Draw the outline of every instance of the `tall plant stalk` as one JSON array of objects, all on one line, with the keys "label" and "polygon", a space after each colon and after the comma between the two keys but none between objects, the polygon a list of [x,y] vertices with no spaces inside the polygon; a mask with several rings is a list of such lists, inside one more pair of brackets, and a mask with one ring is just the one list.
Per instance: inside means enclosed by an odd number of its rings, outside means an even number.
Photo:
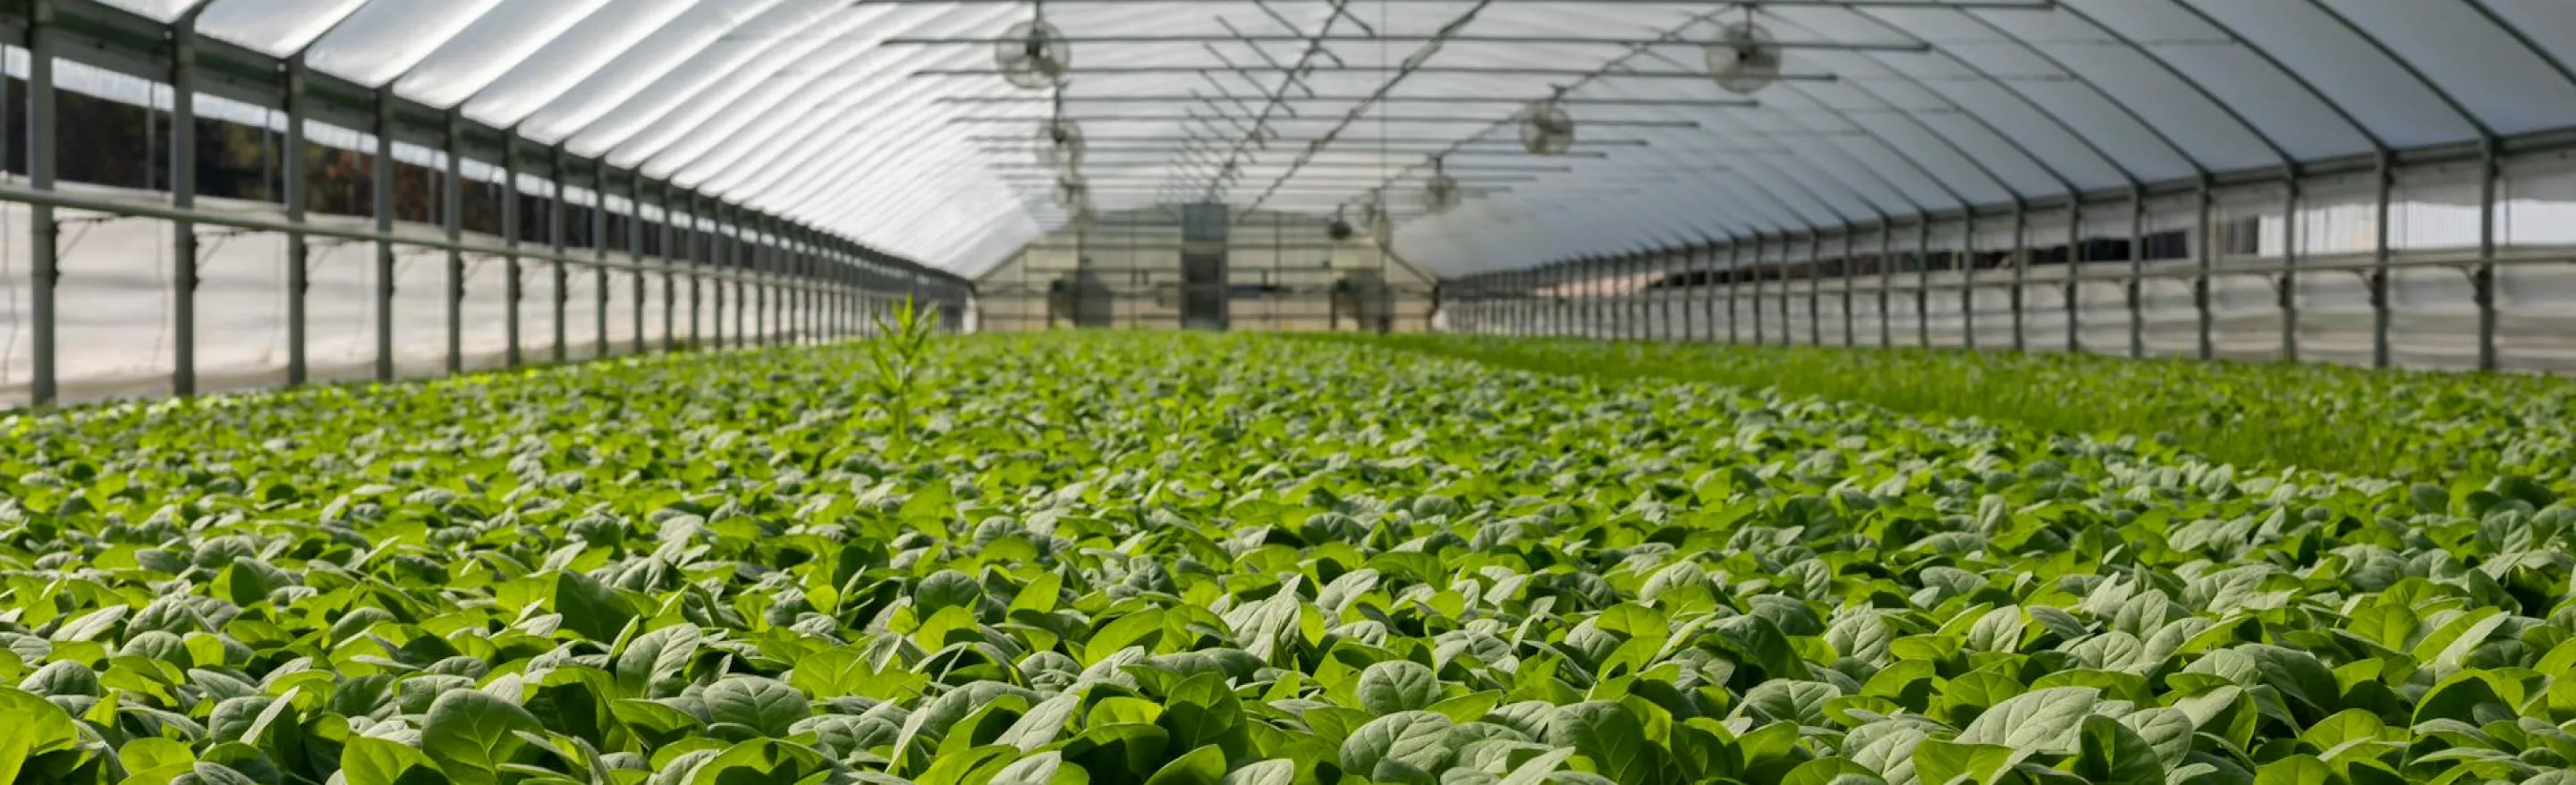
[{"label": "tall plant stalk", "polygon": [[938,322],[936,305],[919,306],[908,296],[887,313],[878,317],[879,337],[867,343],[874,393],[892,428],[889,446],[896,455],[907,455],[911,452],[915,417],[924,369],[921,359]]}]

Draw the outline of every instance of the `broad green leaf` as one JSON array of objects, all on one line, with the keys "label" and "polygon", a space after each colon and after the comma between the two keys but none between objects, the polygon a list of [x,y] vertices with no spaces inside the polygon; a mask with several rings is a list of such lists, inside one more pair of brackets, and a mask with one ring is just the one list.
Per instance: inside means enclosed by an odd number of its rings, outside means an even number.
[{"label": "broad green leaf", "polygon": [[[362,736],[349,739],[341,749],[340,768],[348,785],[416,785],[439,781],[440,768],[420,751],[398,742],[380,738]],[[475,764],[461,763],[469,768]]]},{"label": "broad green leaf", "polygon": [[707,686],[701,697],[713,722],[743,726],[764,736],[784,737],[794,723],[812,715],[812,710],[805,695],[794,688],[770,679],[751,676],[733,676]]},{"label": "broad green leaf", "polygon": [[1361,708],[1380,715],[1428,709],[1441,699],[1441,684],[1430,667],[1409,661],[1396,660],[1372,664],[1361,674],[1356,688]]},{"label": "broad green leaf", "polygon": [[1627,706],[1619,703],[1594,701],[1561,707],[1551,718],[1546,730],[1546,741],[1551,744],[1572,747],[1591,760],[1599,773],[1623,785],[1652,785],[1663,765],[1662,754],[1645,738],[1646,726]]},{"label": "broad green leaf", "polygon": [[440,764],[436,767],[459,785],[480,785],[500,782],[501,765],[511,761],[515,753],[525,745],[516,733],[539,731],[540,723],[523,708],[481,691],[457,690],[440,695],[429,709],[421,731],[421,751]]},{"label": "broad green leaf", "polygon": [[1200,747],[1164,765],[1147,779],[1145,785],[1218,785],[1227,773],[1226,753],[1219,747],[1213,744]]},{"label": "broad green leaf", "polygon": [[2099,692],[2090,688],[2054,688],[2025,693],[1997,704],[1981,714],[1959,734],[1957,741],[1964,745],[1988,745],[2035,752],[2073,752],[2082,717],[2092,713],[2099,700]]}]

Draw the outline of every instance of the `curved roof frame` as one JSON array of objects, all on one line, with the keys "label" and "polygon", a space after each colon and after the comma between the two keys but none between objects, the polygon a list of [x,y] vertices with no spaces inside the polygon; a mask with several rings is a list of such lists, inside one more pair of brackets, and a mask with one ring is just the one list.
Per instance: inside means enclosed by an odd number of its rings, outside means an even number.
[{"label": "curved roof frame", "polygon": [[[881,249],[833,227],[710,195],[592,157],[570,155],[561,140],[530,139],[517,124],[497,125],[462,117],[481,90],[460,93],[454,106],[432,106],[400,97],[396,86],[415,75],[431,53],[383,30],[353,26],[420,24],[424,5],[353,0],[260,0],[262,7],[244,6],[233,0],[47,0],[59,59],[112,76],[100,85],[116,96],[142,89],[141,99],[167,110],[173,41],[184,39],[196,60],[197,101],[201,115],[279,128],[290,84],[300,85],[315,142],[340,137],[374,154],[379,133],[391,139],[397,160],[442,168],[451,143],[467,157],[459,159],[466,177],[499,181],[505,159],[515,158],[521,192],[551,196],[543,182],[554,180],[565,202],[651,216],[687,213],[686,223],[721,233],[821,251],[828,248],[852,264],[849,275],[878,283],[961,290],[969,284],[963,277]],[[345,34],[360,44],[389,50],[381,58],[353,60],[320,48]],[[22,11],[0,12],[0,28],[22,39],[31,24]],[[474,0],[455,5],[471,12],[516,0]],[[473,27],[448,18],[429,33]],[[348,77],[320,70],[315,62],[336,63]],[[280,17],[286,11],[311,12],[310,16]]]},{"label": "curved roof frame", "polygon": [[[1475,188],[1468,206],[1439,216],[1400,209],[1399,252],[1437,273],[1451,276],[1749,236],[1805,236],[1877,225],[2209,187],[2211,182],[2296,177],[2322,164],[2435,150],[2495,150],[2532,135],[2576,130],[2576,43],[2545,32],[2576,27],[2576,11],[2561,0],[1045,0],[1043,14],[1072,39],[1074,67],[1064,110],[1095,140],[1139,140],[1091,159],[1153,186],[1094,189],[1103,211],[1208,195],[1240,206],[1328,215],[1370,197],[1406,206],[1436,153],[1508,149],[1518,103],[1562,93],[1590,137],[1616,132],[1623,140],[1507,187]],[[380,86],[407,102],[405,117],[458,112],[484,135],[501,133],[798,223],[954,274],[975,275],[1071,217],[1052,205],[1047,181],[1012,175],[1029,157],[1012,143],[1054,112],[1050,92],[1015,90],[992,70],[992,37],[1039,11],[1023,0],[58,0],[66,6],[114,7],[140,21],[93,32],[139,59],[157,51],[149,27],[191,17],[232,60],[302,57],[346,110]],[[1750,16],[1788,46],[1790,78],[1741,100],[1701,76],[1697,47],[1724,21]]]}]

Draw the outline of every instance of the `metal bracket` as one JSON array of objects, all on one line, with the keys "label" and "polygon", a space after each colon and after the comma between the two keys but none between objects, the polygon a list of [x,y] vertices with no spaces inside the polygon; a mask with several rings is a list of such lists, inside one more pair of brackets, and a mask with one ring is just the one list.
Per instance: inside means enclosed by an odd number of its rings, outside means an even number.
[{"label": "metal bracket", "polygon": [[2462,268],[2474,290],[2473,303],[2483,309],[2495,306],[2495,288],[2494,269],[2489,267]]}]

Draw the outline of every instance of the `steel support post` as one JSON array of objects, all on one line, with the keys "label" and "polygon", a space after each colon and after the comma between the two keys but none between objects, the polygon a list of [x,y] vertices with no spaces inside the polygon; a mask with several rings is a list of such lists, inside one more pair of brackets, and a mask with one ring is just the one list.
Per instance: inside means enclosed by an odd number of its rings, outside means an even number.
[{"label": "steel support post", "polygon": [[2299,315],[2297,299],[2300,250],[2299,204],[2301,195],[2300,174],[2296,167],[2290,167],[2285,173],[2285,188],[2282,268],[2277,283],[2278,306],[2281,312],[2281,348],[2283,361],[2295,363],[2300,360],[2300,347],[2298,339]]},{"label": "steel support post", "polygon": [[[1821,300],[1818,277],[1823,261],[1823,236],[1821,232],[1811,228],[1807,234],[1805,244],[1807,252],[1804,273],[1804,298],[1808,307],[1806,315],[1806,331],[1810,346],[1821,345],[1821,315],[1817,308]],[[1787,315],[1797,301],[1792,295],[1792,281],[1787,273],[1790,267],[1784,259],[1780,294],[1784,324],[1783,346],[1796,346],[1795,333],[1786,328],[1790,323]]]},{"label": "steel support post", "polygon": [[1652,299],[1655,267],[1658,263],[1657,252],[1648,251],[1635,254],[1632,258],[1631,278],[1626,287],[1632,303],[1631,312],[1635,314],[1635,322],[1630,331],[1632,337],[1638,340],[1653,340],[1656,336],[1655,303]]},{"label": "steel support post", "polygon": [[[1683,341],[1694,342],[1706,340],[1713,332],[1714,300],[1708,299],[1712,244],[1704,240],[1688,247],[1683,253],[1682,264],[1680,309],[1683,315],[1680,321]],[[1696,321],[1690,316],[1695,310],[1699,317]]]},{"label": "steel support post", "polygon": [[764,217],[763,224],[770,247],[770,265],[768,275],[763,277],[768,317],[768,331],[773,345],[791,345],[795,343],[793,331],[792,297],[786,285],[795,273],[796,255],[792,241],[781,222],[773,217]]},{"label": "steel support post", "polygon": [[2026,312],[2027,290],[2027,270],[2030,252],[2028,241],[2027,203],[2016,199],[2012,228],[2013,234],[2010,275],[2011,287],[2008,294],[2008,305],[2010,309],[2011,345],[2014,353],[2026,353],[2028,349]]},{"label": "steel support post", "polygon": [[815,281],[812,249],[802,228],[792,224],[782,224],[788,239],[791,263],[791,277],[787,280],[786,302],[794,307],[789,310],[792,317],[794,344],[811,345],[817,338],[814,328],[813,290],[807,287]]},{"label": "steel support post", "polygon": [[756,337],[755,345],[768,346],[776,339],[776,331],[772,316],[773,299],[768,282],[780,263],[770,224],[764,215],[753,214],[750,224],[754,239],[752,295],[753,311],[753,333]]},{"label": "steel support post", "polygon": [[1764,278],[1762,268],[1766,261],[1768,242],[1765,236],[1757,234],[1754,239],[1752,274],[1753,290],[1749,304],[1752,318],[1753,345],[1767,345],[1767,333],[1764,316]]},{"label": "steel support post", "polygon": [[1917,250],[1913,255],[1917,284],[1914,293],[1917,327],[1918,347],[1927,348],[1931,347],[1929,305],[1931,293],[1929,260],[1933,251],[1931,243],[1933,228],[1932,220],[1927,214],[1918,226]]},{"label": "steel support post", "polygon": [[806,310],[808,292],[800,286],[809,280],[807,251],[801,231],[791,224],[780,223],[780,228],[786,263],[781,274],[786,277],[780,283],[780,309],[787,345],[805,345],[813,338],[807,328],[809,315]]},{"label": "steel support post", "polygon": [[[170,188],[173,209],[184,212],[195,209],[197,193],[197,152],[194,103],[198,68],[196,52],[196,9],[180,16],[170,27],[172,108],[170,114]],[[173,234],[172,277],[173,362],[172,393],[180,398],[194,395],[198,391],[197,344],[197,292],[200,287],[200,246],[194,221],[182,218],[171,220]]]},{"label": "steel support post", "polygon": [[748,279],[758,267],[756,237],[741,208],[728,208],[726,212],[732,228],[732,245],[734,253],[733,285],[734,303],[734,334],[736,347],[748,347],[754,345],[754,336],[748,327],[750,323],[749,315],[753,310]]},{"label": "steel support post", "polygon": [[569,271],[567,262],[569,221],[568,182],[570,175],[568,160],[562,147],[558,146],[552,150],[550,181],[552,197],[548,208],[548,233],[552,254],[549,263],[553,282],[552,295],[552,359],[556,364],[569,360],[568,324],[569,320]]},{"label": "steel support post", "polygon": [[1528,270],[1527,275],[1531,288],[1526,318],[1527,328],[1523,335],[1536,336],[1548,334],[1552,326],[1550,321],[1559,308],[1558,299],[1549,287],[1557,275],[1552,265],[1545,265]]},{"label": "steel support post", "polygon": [[628,184],[629,208],[626,245],[635,267],[631,274],[631,307],[630,320],[632,324],[631,350],[636,355],[648,354],[650,348],[647,328],[647,298],[646,287],[648,258],[645,251],[645,215],[643,201],[643,178],[640,172],[630,172]]},{"label": "steel support post", "polygon": [[2129,260],[2130,268],[2129,279],[2124,287],[2129,319],[2130,357],[2145,358],[2145,349],[2144,288],[2147,282],[2145,270],[2148,211],[2146,194],[2142,188],[2134,188],[2131,193]]},{"label": "steel support post", "polygon": [[1597,279],[1602,309],[1603,337],[1614,340],[1624,340],[1630,337],[1632,300],[1623,279],[1628,275],[1632,257],[1628,255],[1601,258],[1599,265],[1601,269]]},{"label": "steel support post", "polygon": [[286,278],[287,384],[291,387],[309,383],[309,332],[308,301],[310,287],[311,249],[310,236],[299,230],[309,218],[309,185],[304,152],[309,99],[306,94],[306,66],[299,55],[286,63],[284,99],[286,122],[284,145],[287,151],[281,158],[286,217],[291,228],[286,234]]},{"label": "steel support post", "polygon": [[1854,301],[1853,282],[1854,255],[1857,247],[1857,233],[1850,227],[1846,227],[1843,237],[1842,257],[1836,277],[1840,288],[1840,314],[1842,322],[1841,345],[1847,348],[1856,345],[1856,321],[1853,307]]},{"label": "steel support post", "polygon": [[804,342],[809,345],[822,343],[823,337],[821,287],[825,281],[818,248],[810,232],[798,226],[795,232],[799,239],[801,264],[799,282],[802,286],[798,299],[802,307],[801,320],[805,327]]},{"label": "steel support post", "polygon": [[[60,278],[60,227],[54,206],[30,204],[32,271],[30,298],[32,325],[31,406],[48,406],[58,401],[58,341],[57,290]],[[28,0],[27,42],[30,52],[28,141],[30,186],[38,191],[56,190],[60,125],[55,74],[57,42],[54,0]]]},{"label": "steel support post", "polygon": [[2477,353],[2479,370],[2491,372],[2500,369],[2498,288],[2496,274],[2499,251],[2499,226],[2502,161],[2498,142],[2490,137],[2482,149],[2480,167],[2481,190],[2478,259],[2472,275],[2478,313]]},{"label": "steel support post", "polygon": [[[1727,341],[1731,344],[1743,344],[1743,338],[1741,326],[1744,304],[1739,288],[1743,280],[1745,271],[1752,268],[1745,264],[1746,247],[1742,237],[1731,239],[1728,245],[1728,267],[1723,277],[1726,302],[1727,330]],[[1758,248],[1754,250],[1754,264],[1758,267],[1759,253]],[[1758,300],[1754,300],[1757,307],[1753,318],[1758,322]],[[1754,240],[1759,243],[1759,235],[1755,234]]]},{"label": "steel support post", "polygon": [[709,279],[707,283],[711,307],[709,325],[712,334],[710,348],[726,349],[728,332],[726,328],[726,271],[734,263],[735,251],[727,236],[726,209],[723,204],[710,200],[703,218],[709,250]]},{"label": "steel support post", "polygon": [[375,226],[380,238],[376,241],[376,339],[375,376],[378,381],[391,381],[395,376],[394,298],[396,293],[396,248],[393,238],[397,209],[394,186],[395,172],[394,145],[395,124],[394,95],[388,84],[376,92],[377,148],[374,162]]},{"label": "steel support post", "polygon": [[1584,306],[1583,337],[1598,339],[1610,337],[1606,329],[1608,318],[1605,314],[1604,260],[1600,257],[1588,257],[1580,263],[1581,284],[1585,293]]},{"label": "steel support post", "polygon": [[1523,316],[1524,328],[1521,334],[1528,336],[1544,335],[1548,328],[1548,322],[1556,307],[1555,298],[1549,294],[1547,288],[1554,275],[1551,266],[1543,265],[1526,270],[1523,275],[1527,288],[1527,299],[1523,306]]},{"label": "steel support post", "polygon": [[671,353],[678,351],[679,335],[677,320],[679,311],[677,302],[679,261],[682,256],[678,221],[679,205],[674,188],[666,181],[661,188],[662,219],[660,223],[662,273],[663,287],[662,352]]},{"label": "steel support post", "polygon": [[1559,336],[1575,336],[1579,334],[1580,317],[1584,292],[1579,283],[1579,262],[1567,261],[1552,265],[1547,275],[1555,291],[1547,333]]},{"label": "steel support post", "polygon": [[1971,352],[1979,349],[1976,314],[1977,287],[1981,262],[1978,252],[1978,219],[1974,208],[1969,208],[1965,215],[1962,261],[1962,286],[1960,292],[1960,302],[1962,310],[1962,345]]},{"label": "steel support post", "polygon": [[1532,317],[1532,335],[1561,335],[1566,333],[1567,319],[1571,308],[1569,291],[1564,287],[1568,277],[1562,262],[1539,268],[1533,272],[1534,280],[1543,288],[1543,292],[1535,302]]},{"label": "steel support post", "polygon": [[[1778,276],[1772,295],[1778,307],[1778,332],[1781,339],[1781,346],[1794,346],[1797,331],[1792,316],[1792,296],[1793,283],[1791,272],[1797,252],[1797,236],[1784,233],[1781,239],[1780,262],[1776,269]],[[1815,236],[1810,228],[1807,238],[1810,249],[1809,262],[1813,261],[1812,249]]]},{"label": "steel support post", "polygon": [[1879,346],[1883,348],[1892,347],[1893,334],[1890,296],[1893,282],[1894,255],[1893,250],[1895,226],[1891,223],[1882,222],[1877,267],[1879,284],[1875,299],[1877,308],[1879,332]]},{"label": "steel support post", "polygon": [[522,170],[516,140],[505,136],[502,140],[502,179],[500,215],[506,253],[503,259],[506,279],[505,299],[506,303],[505,328],[507,343],[504,355],[506,368],[517,368],[524,365],[522,308],[525,297],[524,272],[519,254],[523,232],[523,200],[520,189],[520,174]]},{"label": "steel support post", "polygon": [[2388,368],[2393,364],[2392,338],[2394,282],[2391,267],[2393,259],[2391,221],[2396,180],[2395,155],[2383,151],[2378,160],[2375,213],[2376,221],[2372,268],[2367,279],[2373,313],[2373,367]]},{"label": "steel support post", "polygon": [[1568,334],[1573,305],[1572,300],[1573,293],[1568,287],[1570,276],[1565,263],[1555,263],[1539,269],[1536,274],[1538,280],[1546,289],[1546,294],[1541,297],[1535,317],[1535,334],[1554,336]]},{"label": "steel support post", "polygon": [[707,349],[703,313],[703,281],[713,259],[714,244],[706,229],[702,198],[693,192],[685,197],[687,229],[682,235],[689,249],[688,259],[688,331],[690,347],[693,351]]},{"label": "steel support post", "polygon": [[1808,308],[1809,346],[1823,346],[1822,336],[1821,293],[1824,257],[1822,234],[1811,231],[1808,237],[1809,258],[1806,273],[1806,297]]},{"label": "steel support post", "polygon": [[1627,256],[1601,257],[1596,262],[1595,282],[1600,323],[1600,337],[1612,340],[1622,340],[1628,336],[1627,314],[1629,302],[1624,296],[1624,284],[1620,279],[1625,273]]},{"label": "steel support post", "polygon": [[[444,129],[445,165],[443,176],[441,210],[445,237],[451,244],[462,241],[463,189],[462,161],[463,157],[463,119],[460,109],[450,109]],[[460,374],[464,368],[462,311],[466,294],[466,269],[463,251],[452,245],[446,253],[445,333],[446,369],[449,374]]]},{"label": "steel support post", "polygon": [[1661,286],[1666,276],[1671,251],[1666,248],[1649,252],[1644,258],[1645,281],[1640,293],[1650,298],[1641,306],[1648,315],[1644,334],[1647,339],[1653,341],[1669,341],[1672,310],[1667,297]]},{"label": "steel support post", "polygon": [[1520,275],[1522,292],[1519,307],[1517,335],[1534,336],[1541,333],[1543,320],[1549,307],[1547,295],[1543,291],[1548,275],[1545,267],[1524,270]]},{"label": "steel support post", "polygon": [[760,215],[737,212],[742,218],[742,278],[734,278],[734,284],[742,295],[742,314],[733,314],[737,319],[750,318],[750,329],[743,329],[744,345],[767,345],[770,340],[768,321],[770,314],[770,292],[760,281],[760,276],[770,268],[770,246],[760,223]]},{"label": "steel support post", "polygon": [[1579,298],[1577,326],[1575,333],[1578,337],[1598,338],[1600,322],[1597,260],[1593,258],[1583,258],[1574,263],[1571,274],[1574,278]]},{"label": "steel support post", "polygon": [[2083,282],[2087,277],[2087,259],[2083,249],[2083,226],[2084,216],[2081,201],[2070,199],[2066,237],[2067,281],[2062,287],[2062,304],[2066,321],[2065,349],[2069,354],[2082,352],[2081,317],[2082,313],[2079,303]]},{"label": "steel support post", "polygon": [[610,290],[611,276],[606,262],[610,259],[608,196],[608,167],[604,159],[592,160],[592,200],[590,241],[594,259],[598,262],[593,271],[595,294],[595,360],[611,357],[613,346],[610,331],[612,295]]},{"label": "steel support post", "polygon": [[[809,280],[816,288],[809,290],[809,321],[815,326],[813,339],[817,344],[830,342],[834,331],[833,307],[837,297],[836,264],[825,237],[816,231],[808,229],[803,232],[808,237],[809,257]],[[957,317],[963,319],[962,307]]]},{"label": "steel support post", "polygon": [[2216,353],[2213,332],[2212,298],[2213,290],[2211,277],[2215,259],[2215,199],[2212,182],[2204,176],[2198,190],[2197,223],[2199,235],[2195,250],[2197,272],[2193,284],[2193,295],[2196,317],[2197,357],[2202,360],[2214,359]]},{"label": "steel support post", "polygon": [[1560,284],[1566,291],[1567,316],[1557,330],[1558,334],[1576,337],[1584,337],[1589,326],[1590,290],[1586,276],[1588,267],[1586,260],[1577,259],[1566,263],[1559,268],[1558,277]]},{"label": "steel support post", "polygon": [[1520,271],[1520,301],[1511,306],[1518,314],[1512,314],[1515,324],[1511,334],[1526,337],[1538,334],[1538,326],[1548,310],[1548,296],[1542,292],[1548,282],[1548,268],[1530,268]]},{"label": "steel support post", "polygon": [[1606,337],[1616,340],[1625,340],[1633,337],[1633,309],[1636,302],[1626,280],[1632,273],[1634,254],[1623,255],[1605,258],[1602,263],[1603,273],[1600,281],[1605,315]]}]

